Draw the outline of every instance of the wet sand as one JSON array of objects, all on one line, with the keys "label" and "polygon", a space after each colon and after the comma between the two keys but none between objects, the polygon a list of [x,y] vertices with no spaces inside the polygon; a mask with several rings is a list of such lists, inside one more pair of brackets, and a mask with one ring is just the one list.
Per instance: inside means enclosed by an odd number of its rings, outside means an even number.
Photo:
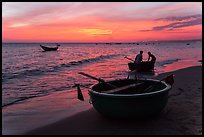
[{"label": "wet sand", "polygon": [[196,66],[183,69],[168,73],[161,74],[156,78],[161,79],[172,73],[175,75],[174,79],[175,81],[173,86],[169,93],[169,97],[167,105],[160,115],[150,119],[145,120],[123,119],[112,119],[104,117],[101,115],[93,108],[75,115],[59,121],[55,123],[33,130],[24,134],[35,135],[202,135],[202,66]]}]

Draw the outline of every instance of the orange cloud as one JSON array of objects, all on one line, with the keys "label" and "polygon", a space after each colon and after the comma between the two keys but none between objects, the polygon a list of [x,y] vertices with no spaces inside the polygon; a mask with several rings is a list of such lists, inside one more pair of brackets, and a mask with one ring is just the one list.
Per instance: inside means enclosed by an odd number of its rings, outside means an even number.
[{"label": "orange cloud", "polygon": [[[10,40],[15,41],[35,41],[50,42],[54,41],[63,42],[80,42],[121,41],[130,41],[175,39],[184,38],[186,39],[201,38],[202,34],[201,32],[202,28],[201,19],[192,21],[188,20],[180,22],[179,20],[188,18],[197,15],[201,16],[200,8],[202,4],[192,3],[158,3],[123,3],[82,3],[52,3],[42,3],[44,4],[36,3],[24,3],[18,4],[12,3],[11,7],[17,7],[13,8],[6,7],[7,3],[3,6],[2,27],[2,40],[6,41]],[[191,4],[195,5],[190,9],[186,10]],[[176,13],[180,16],[175,18]]]}]

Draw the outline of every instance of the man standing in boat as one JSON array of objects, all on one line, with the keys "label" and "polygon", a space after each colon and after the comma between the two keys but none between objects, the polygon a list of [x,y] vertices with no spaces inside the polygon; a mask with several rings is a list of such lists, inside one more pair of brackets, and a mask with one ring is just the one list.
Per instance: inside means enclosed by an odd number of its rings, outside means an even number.
[{"label": "man standing in boat", "polygon": [[134,63],[139,64],[142,62],[143,58],[142,53],[143,55],[143,51],[140,51],[140,54],[136,55]]},{"label": "man standing in boat", "polygon": [[140,51],[140,53],[136,55],[134,63],[135,63],[135,68],[138,68],[135,70],[139,70],[141,68],[141,64],[143,59],[143,54],[142,56],[143,52],[144,51]]},{"label": "man standing in boat", "polygon": [[148,58],[148,62],[150,59],[151,57],[151,61],[149,61],[154,63],[156,62],[156,57],[150,52],[148,52],[149,57]]}]

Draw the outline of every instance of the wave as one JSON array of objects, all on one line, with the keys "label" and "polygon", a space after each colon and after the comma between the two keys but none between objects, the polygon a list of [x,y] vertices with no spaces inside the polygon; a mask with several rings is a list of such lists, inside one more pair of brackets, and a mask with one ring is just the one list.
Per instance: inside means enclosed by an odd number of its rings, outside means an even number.
[{"label": "wave", "polygon": [[27,94],[22,94],[19,96],[14,98],[4,99],[9,101],[6,101],[2,102],[2,108],[8,106],[19,103],[22,101],[33,98],[45,96],[50,94],[54,92],[64,91],[65,90],[69,89],[71,91],[70,89],[72,88],[76,88],[72,86],[64,86],[60,87],[52,88],[51,90],[49,89],[36,91],[35,93]]},{"label": "wave", "polygon": [[170,59],[172,60],[167,60],[156,62],[156,65],[159,66],[164,66],[168,64],[171,64],[180,60],[182,59]]},{"label": "wave", "polygon": [[[14,101],[2,104],[2,108],[8,106],[18,103],[24,100],[30,99],[36,97],[41,97],[37,95],[32,95],[34,96],[24,97],[18,97],[18,99],[14,100]],[[42,96],[42,95],[41,94],[41,96]],[[43,94],[43,96],[44,96],[44,95]]]},{"label": "wave", "polygon": [[10,79],[21,78],[28,76],[37,76],[45,74],[48,72],[55,72],[63,68],[68,67],[72,67],[85,64],[90,63],[97,62],[101,60],[106,59],[113,58],[118,56],[121,54],[113,54],[111,55],[103,55],[93,58],[84,59],[82,60],[69,62],[65,64],[64,63],[62,64],[56,65],[58,66],[53,66],[49,68],[38,68],[29,70],[25,70],[21,72],[15,73],[9,72],[11,73],[2,72],[2,82],[5,82]]}]

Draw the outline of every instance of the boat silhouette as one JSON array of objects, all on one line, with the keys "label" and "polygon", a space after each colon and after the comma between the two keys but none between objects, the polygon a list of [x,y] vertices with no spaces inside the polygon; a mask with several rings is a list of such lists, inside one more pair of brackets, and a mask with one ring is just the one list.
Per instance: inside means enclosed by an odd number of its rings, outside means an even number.
[{"label": "boat silhouette", "polygon": [[39,46],[45,51],[56,51],[60,45],[58,43],[57,47],[48,47],[41,45]]}]

